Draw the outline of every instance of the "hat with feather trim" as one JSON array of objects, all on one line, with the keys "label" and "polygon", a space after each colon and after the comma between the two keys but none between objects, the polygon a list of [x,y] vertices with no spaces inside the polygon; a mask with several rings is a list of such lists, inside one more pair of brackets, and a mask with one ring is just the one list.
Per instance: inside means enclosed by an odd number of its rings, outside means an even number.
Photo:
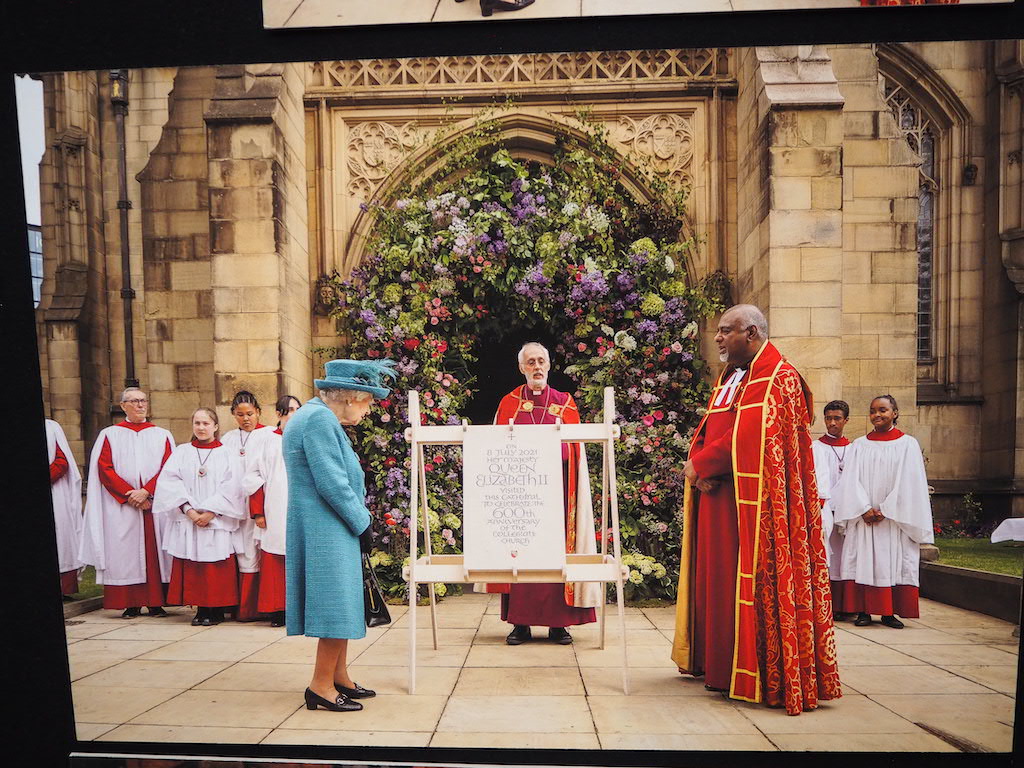
[{"label": "hat with feather trim", "polygon": [[395,360],[364,360],[340,359],[325,362],[325,379],[314,379],[314,385],[321,390],[338,389],[365,391],[369,392],[379,399],[386,398],[391,392],[390,388],[383,386],[384,377],[396,378],[398,373],[394,370]]}]

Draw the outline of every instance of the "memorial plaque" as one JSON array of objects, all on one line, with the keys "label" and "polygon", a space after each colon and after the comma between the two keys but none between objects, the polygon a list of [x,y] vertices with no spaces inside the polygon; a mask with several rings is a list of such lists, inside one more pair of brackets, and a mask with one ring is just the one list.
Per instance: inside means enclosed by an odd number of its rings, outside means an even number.
[{"label": "memorial plaque", "polygon": [[561,569],[565,563],[565,533],[561,447],[558,429],[553,425],[516,426],[511,432],[508,426],[479,426],[467,428],[463,443],[464,501],[464,566],[471,570],[520,569]]}]

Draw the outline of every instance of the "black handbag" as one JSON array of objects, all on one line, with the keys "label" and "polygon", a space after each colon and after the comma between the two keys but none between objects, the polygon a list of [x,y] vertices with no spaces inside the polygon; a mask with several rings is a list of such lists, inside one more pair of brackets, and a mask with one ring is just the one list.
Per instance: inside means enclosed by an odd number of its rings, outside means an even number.
[{"label": "black handbag", "polygon": [[362,553],[363,588],[365,621],[368,627],[382,626],[390,623],[391,619],[375,573],[367,553]]}]

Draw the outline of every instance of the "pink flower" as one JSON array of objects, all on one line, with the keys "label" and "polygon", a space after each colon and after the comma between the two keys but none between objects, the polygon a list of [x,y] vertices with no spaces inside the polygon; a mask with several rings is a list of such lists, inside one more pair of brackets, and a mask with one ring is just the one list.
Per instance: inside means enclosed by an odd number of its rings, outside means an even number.
[{"label": "pink flower", "polygon": [[578,351],[583,352],[587,351],[587,346],[584,342],[580,342],[577,346]]},{"label": "pink flower", "polygon": [[646,453],[651,453],[653,449],[651,445],[649,444],[645,444],[642,449]]},{"label": "pink flower", "polygon": [[431,317],[430,322],[433,326],[439,324],[439,319],[436,317]]},{"label": "pink flower", "polygon": [[647,426],[652,426],[654,422],[654,417],[649,414],[642,418],[643,423]]},{"label": "pink flower", "polygon": [[390,414],[386,413],[382,413],[380,418],[383,423],[387,423],[390,422],[391,418]]},{"label": "pink flower", "polygon": [[671,346],[672,351],[678,354],[682,352],[683,348],[680,342],[674,341]]},{"label": "pink flower", "polygon": [[432,301],[433,307],[437,307],[441,305],[441,299],[435,297]]},{"label": "pink flower", "polygon": [[664,413],[661,409],[657,410],[653,413],[654,419],[661,421],[664,417]]}]

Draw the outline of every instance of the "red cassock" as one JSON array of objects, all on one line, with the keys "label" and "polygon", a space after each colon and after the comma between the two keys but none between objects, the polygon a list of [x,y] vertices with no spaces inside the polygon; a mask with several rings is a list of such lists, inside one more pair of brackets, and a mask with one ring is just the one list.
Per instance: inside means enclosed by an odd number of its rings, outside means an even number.
[{"label": "red cassock", "polygon": [[[159,556],[153,517],[151,510],[140,510],[144,528],[146,560],[146,582],[122,586],[108,584],[104,586],[103,605],[104,609],[121,609],[140,606],[157,607],[165,605],[165,593],[160,571]],[[105,440],[98,461],[98,469],[100,482],[109,494],[122,505],[128,502],[128,494],[133,490],[132,485],[119,476],[114,469],[110,442]],[[125,421],[117,425],[137,432],[153,426],[151,422],[134,423]],[[142,486],[154,497],[159,471]],[[161,462],[161,468],[171,454],[172,446],[167,442]]]},{"label": "red cassock", "polygon": [[801,377],[772,344],[766,341],[737,385],[730,366],[719,377],[705,416],[694,434],[690,456],[699,477],[723,481],[712,493],[698,493],[688,482],[684,499],[683,536],[673,658],[682,673],[705,674],[708,686],[726,689],[731,698],[782,707],[794,715],[841,696],[836,659],[830,589],[809,430],[812,397]]},{"label": "red cassock", "polygon": [[[502,592],[501,619],[516,625],[560,627],[596,622],[595,609],[575,606],[574,584],[522,584],[502,585],[490,584],[487,591]],[[524,384],[501,399],[495,420],[495,424],[508,424],[510,419],[516,424],[555,424],[559,416],[564,423],[580,423],[579,411],[571,395],[546,387],[536,394]],[[566,512],[566,553],[576,553],[576,504],[578,487],[580,443],[562,443],[564,508]]]}]

